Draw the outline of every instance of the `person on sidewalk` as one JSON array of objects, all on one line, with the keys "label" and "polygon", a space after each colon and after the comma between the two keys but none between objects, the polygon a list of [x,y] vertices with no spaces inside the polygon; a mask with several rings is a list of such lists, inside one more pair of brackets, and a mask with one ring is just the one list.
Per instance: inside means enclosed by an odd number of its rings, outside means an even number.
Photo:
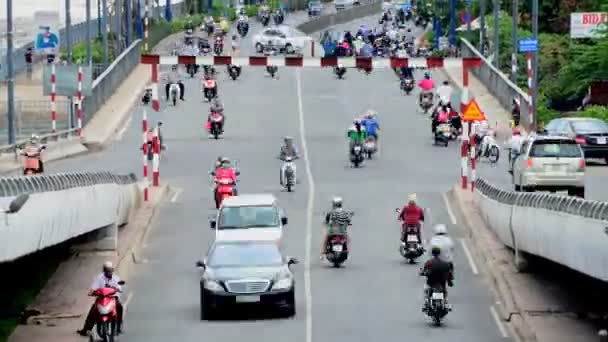
[{"label": "person on sidewalk", "polygon": [[[119,284],[121,278],[114,274],[114,268],[111,262],[108,261],[103,264],[103,271],[94,280],[89,291],[89,296],[95,291],[101,288],[111,287],[117,290],[116,298],[117,320],[117,333],[120,334],[122,333],[123,306],[120,300],[120,293],[122,292],[122,288]],[[86,318],[83,328],[77,331],[82,336],[88,336],[90,332],[94,327],[97,314],[95,304],[93,304],[90,309]]]}]

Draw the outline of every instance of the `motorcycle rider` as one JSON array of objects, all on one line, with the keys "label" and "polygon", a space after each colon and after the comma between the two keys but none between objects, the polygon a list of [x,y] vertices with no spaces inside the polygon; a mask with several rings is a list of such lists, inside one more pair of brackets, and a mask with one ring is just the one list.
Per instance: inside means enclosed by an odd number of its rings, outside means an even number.
[{"label": "motorcycle rider", "polygon": [[448,123],[450,110],[446,104],[442,104],[438,110],[433,113],[432,118],[432,134],[436,133],[436,129],[438,125],[445,123]]},{"label": "motorcycle rider", "polygon": [[344,75],[346,72],[346,68],[340,63],[338,63],[336,67],[334,69],[334,73],[337,75]]},{"label": "motorcycle rider", "polygon": [[[229,159],[225,157],[221,157],[220,164],[219,168],[216,166],[216,170],[210,174],[215,175],[215,181],[218,181],[223,178],[228,178],[232,180],[233,184],[233,191],[235,196],[239,193],[236,186],[237,182],[237,175],[240,173],[232,167]],[[214,196],[216,207],[219,207],[219,197],[217,192],[218,188],[217,183],[214,189]]]},{"label": "motorcycle rider", "polygon": [[[290,157],[294,160],[299,159],[299,154],[297,149],[293,141],[293,138],[289,136],[284,136],[284,145],[281,146],[279,157],[280,160],[285,161],[287,157]],[[281,166],[280,173],[280,184],[284,186],[284,177],[286,165],[285,163]],[[294,175],[296,171],[294,163]]]},{"label": "motorcycle rider", "polygon": [[234,34],[232,36],[231,45],[233,54],[237,54],[238,56],[239,48],[239,42],[238,35]]},{"label": "motorcycle rider", "polygon": [[520,155],[521,151],[521,147],[525,139],[521,134],[520,130],[518,127],[514,127],[512,131],[512,135],[509,142],[510,148],[510,160],[512,161],[514,160]]},{"label": "motorcycle rider", "polygon": [[378,136],[377,131],[380,130],[379,124],[376,118],[376,113],[372,110],[368,110],[364,118],[361,122],[361,123],[365,129],[367,136],[371,136],[375,138],[374,139],[378,140]]},{"label": "motorcycle rider", "polygon": [[435,246],[431,249],[432,258],[425,263],[421,273],[423,275],[427,278],[425,286],[425,305],[422,312],[427,312],[430,297],[432,294],[432,288],[440,288],[444,293],[445,297],[446,307],[451,311],[451,307],[447,302],[448,293],[447,290],[447,286],[453,287],[453,279],[450,264],[441,259],[442,250],[439,247]]},{"label": "motorcycle rider", "polygon": [[450,105],[453,90],[451,86],[449,85],[449,81],[445,80],[442,85],[437,88],[436,93],[439,99],[447,105]]},{"label": "motorcycle rider", "polygon": [[[408,198],[408,203],[402,209],[399,215],[398,219],[404,222],[404,226],[415,226],[417,231],[416,233],[419,243],[422,243],[421,232],[422,227],[421,222],[424,222],[424,210],[417,205],[417,198],[416,194],[410,194]],[[402,226],[401,241],[405,243],[406,235],[406,230]]]},{"label": "motorcycle rider", "polygon": [[[117,333],[122,334],[123,312],[123,306],[120,300],[120,294],[122,291],[122,286],[118,284],[120,282],[120,278],[114,274],[114,269],[113,265],[110,261],[106,261],[103,265],[103,271],[94,280],[88,293],[90,295],[98,289],[108,287],[113,288],[117,291],[116,298],[117,322]],[[77,331],[82,336],[87,336],[93,328],[95,324],[96,313],[97,315],[95,304],[93,304],[90,309],[85,321],[83,328]]]},{"label": "motorcycle rider", "polygon": [[430,73],[429,72],[425,72],[424,77],[424,79],[419,82],[418,85],[421,89],[421,91],[419,97],[419,103],[422,104],[422,102],[423,96],[427,95],[428,93],[431,98],[431,102],[433,98],[433,94],[432,92],[435,87],[435,84],[431,77]]},{"label": "motorcycle rider", "polygon": [[332,210],[326,214],[325,223],[328,227],[328,228],[323,234],[320,258],[321,260],[325,259],[328,240],[328,237],[333,234],[338,234],[346,236],[347,242],[347,246],[350,247],[350,238],[347,229],[351,222],[351,217],[348,212],[343,209],[343,201],[341,197],[334,197],[332,200]]},{"label": "motorcycle rider", "polygon": [[[205,85],[206,81],[210,80],[214,80],[215,78],[216,73],[215,68],[211,67],[208,68],[208,69],[204,71],[203,80],[203,93],[205,90]],[[215,86],[209,90],[214,89],[215,89],[215,94],[216,98],[219,94],[219,92],[217,82],[215,82]]]},{"label": "motorcycle rider", "polygon": [[[454,265],[453,266],[454,243],[452,239],[447,235],[447,226],[444,224],[439,224],[434,227],[434,235],[429,242],[431,247],[438,247],[441,251],[440,258],[444,261],[450,264],[450,268],[453,273]],[[453,278],[453,274],[452,275],[452,280]]]},{"label": "motorcycle rider", "polygon": [[349,128],[348,133],[347,131],[347,136],[350,140],[349,147],[350,154],[353,154],[353,149],[356,144],[362,145],[367,137],[367,133],[365,129],[361,124],[361,120],[355,119],[353,123],[355,124]]},{"label": "motorcycle rider", "polygon": [[166,98],[168,102],[170,99],[170,93],[169,95],[171,85],[174,84],[178,84],[180,91],[180,100],[184,101],[185,86],[182,80],[181,76],[178,72],[178,65],[173,65],[172,68],[172,72],[167,75],[167,82],[165,86]]},{"label": "motorcycle rider", "polygon": [[24,147],[21,154],[25,156],[33,156],[27,158],[38,158],[39,172],[42,173],[44,172],[44,166],[41,155],[42,148],[43,144],[40,144],[40,139],[38,135],[34,134],[33,133],[28,143]]}]

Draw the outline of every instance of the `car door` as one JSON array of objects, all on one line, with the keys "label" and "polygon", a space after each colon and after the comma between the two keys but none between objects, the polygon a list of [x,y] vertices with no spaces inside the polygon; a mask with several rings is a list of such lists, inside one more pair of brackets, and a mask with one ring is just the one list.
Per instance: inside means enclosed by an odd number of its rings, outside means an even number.
[{"label": "car door", "polygon": [[276,36],[275,41],[276,39],[276,45],[280,47],[280,48],[284,48],[287,42],[287,35],[286,33],[279,30],[276,31]]}]

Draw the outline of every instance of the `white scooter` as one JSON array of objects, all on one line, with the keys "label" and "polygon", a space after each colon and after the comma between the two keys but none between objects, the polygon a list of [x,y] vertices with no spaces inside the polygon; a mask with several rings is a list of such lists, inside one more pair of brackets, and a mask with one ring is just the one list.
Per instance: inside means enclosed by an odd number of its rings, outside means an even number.
[{"label": "white scooter", "polygon": [[171,102],[172,100],[173,106],[176,106],[177,100],[179,98],[180,92],[180,88],[178,84],[176,83],[172,83],[169,89],[170,97]]},{"label": "white scooter", "polygon": [[297,178],[296,177],[296,166],[293,157],[289,156],[284,159],[284,162],[281,169],[281,179],[283,182],[283,186],[288,192],[292,192],[295,186]]},{"label": "white scooter", "polygon": [[493,164],[497,163],[499,159],[499,153],[500,149],[498,144],[495,139],[494,134],[488,134],[483,137],[480,145],[477,149],[476,154],[476,158],[478,159],[482,157],[486,158]]}]

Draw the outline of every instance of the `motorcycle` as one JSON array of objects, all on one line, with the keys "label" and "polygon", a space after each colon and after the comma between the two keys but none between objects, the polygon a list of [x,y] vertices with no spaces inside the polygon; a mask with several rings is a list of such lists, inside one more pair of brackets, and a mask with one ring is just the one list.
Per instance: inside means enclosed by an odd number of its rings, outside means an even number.
[{"label": "motorcycle", "polygon": [[284,19],[284,18],[283,14],[279,11],[276,11],[273,16],[273,20],[275,24],[275,25],[279,25],[283,23]]},{"label": "motorcycle", "polygon": [[431,95],[426,94],[424,95],[423,95],[421,104],[420,105],[426,115],[428,112],[431,108],[433,106],[432,97]]},{"label": "motorcycle", "polygon": [[450,138],[452,134],[450,125],[446,123],[442,123],[437,126],[435,132],[434,137],[434,141],[436,145],[438,145],[442,144],[446,147],[448,147]]},{"label": "motorcycle", "polygon": [[190,78],[194,78],[195,75],[197,71],[198,67],[198,65],[194,64],[188,64],[187,67],[188,74],[192,77]]},{"label": "motorcycle", "polygon": [[346,68],[342,67],[341,68],[337,67],[335,67],[334,70],[334,72],[338,79],[343,79],[346,72]]},{"label": "motorcycle", "polygon": [[296,182],[296,170],[293,157],[289,156],[284,159],[284,173],[282,176],[284,188],[289,192],[292,192],[295,186]]},{"label": "motorcycle", "polygon": [[[399,251],[402,256],[403,257],[408,260],[410,264],[415,264],[415,259],[423,255],[426,251],[421,242],[418,238],[418,234],[417,234],[422,227],[407,225],[403,222],[402,227],[403,241],[400,241],[400,246]],[[401,213],[401,209],[396,207],[396,211],[399,215]]]},{"label": "motorcycle", "polygon": [[266,66],[266,70],[270,75],[273,79],[274,78],[278,71],[278,67],[273,65],[268,65],[270,66]]},{"label": "motorcycle", "polygon": [[476,151],[476,159],[480,159],[482,157],[486,158],[493,164],[497,163],[499,159],[499,153],[500,149],[493,135],[485,135],[482,140],[480,145]]},{"label": "motorcycle", "polygon": [[223,201],[227,198],[234,196],[233,181],[229,178],[223,178],[214,181],[217,185],[216,193],[217,199],[216,203],[217,203],[216,209],[219,209]]},{"label": "motorcycle", "polygon": [[[446,304],[445,295],[444,291],[439,288],[429,288],[425,290],[426,294],[426,299],[424,304],[423,311],[427,316],[431,318],[436,326],[440,326],[443,319],[452,309]],[[424,275],[423,271],[420,275]]]},{"label": "motorcycle", "polygon": [[364,160],[363,151],[363,147],[360,143],[356,143],[353,147],[351,151],[350,160],[354,167],[356,168],[360,166],[363,162]]},{"label": "motorcycle", "polygon": [[47,145],[43,145],[39,147],[38,151],[34,152],[26,151],[22,152],[22,154],[25,158],[23,168],[23,174],[28,175],[39,174],[43,172],[41,165],[41,157],[42,151],[46,150]]},{"label": "motorcycle", "polygon": [[400,87],[407,95],[410,95],[411,91],[413,90],[415,86],[414,81],[412,78],[406,78],[401,80]]},{"label": "motorcycle", "polygon": [[240,75],[241,73],[241,67],[236,65],[228,65],[227,67],[229,76],[235,81]]},{"label": "motorcycle", "polygon": [[210,102],[213,98],[217,97],[217,88],[216,81],[213,79],[209,79],[204,81],[203,88],[204,96],[207,102]]},{"label": "motorcycle", "polygon": [[210,120],[208,128],[208,130],[213,136],[216,141],[219,137],[219,135],[223,134],[223,124],[224,116],[220,113],[216,112],[212,112],[210,116]]},{"label": "motorcycle", "polygon": [[[328,242],[326,246],[326,257],[328,261],[332,263],[335,268],[339,268],[348,258],[349,250],[347,235],[341,234],[330,234],[327,238]],[[354,216],[354,212],[348,212],[350,217]],[[347,229],[352,225],[350,223]]]},{"label": "motorcycle", "polygon": [[249,29],[249,25],[247,22],[241,21],[237,24],[237,30],[241,36],[241,37],[245,37],[247,34]]},{"label": "motorcycle", "polygon": [[223,40],[220,35],[217,37],[216,38],[214,44],[214,53],[217,55],[221,55],[223,51]]},{"label": "motorcycle", "polygon": [[205,29],[209,37],[211,37],[214,32],[215,28],[215,24],[210,22],[206,24]]},{"label": "motorcycle", "polygon": [[263,26],[265,27],[269,24],[270,18],[269,14],[264,14],[263,16],[262,14],[261,21]]},{"label": "motorcycle", "polygon": [[[97,335],[103,342],[114,342],[117,329],[118,318],[116,298],[117,290],[109,287],[105,287],[96,290],[91,293],[91,296],[96,297],[95,304],[94,304],[97,311],[95,326]],[[89,341],[92,342],[96,340],[92,333],[89,337]],[[117,283],[122,286],[126,283],[123,280]]]},{"label": "motorcycle", "polygon": [[368,136],[365,141],[364,143],[364,147],[363,149],[365,154],[367,154],[368,158],[368,159],[372,159],[372,155],[377,151],[377,146],[375,137],[372,136]]},{"label": "motorcycle", "polygon": [[178,84],[176,83],[172,83],[170,86],[170,92],[171,100],[173,104],[173,106],[176,106],[177,101],[180,90],[180,88]]}]

